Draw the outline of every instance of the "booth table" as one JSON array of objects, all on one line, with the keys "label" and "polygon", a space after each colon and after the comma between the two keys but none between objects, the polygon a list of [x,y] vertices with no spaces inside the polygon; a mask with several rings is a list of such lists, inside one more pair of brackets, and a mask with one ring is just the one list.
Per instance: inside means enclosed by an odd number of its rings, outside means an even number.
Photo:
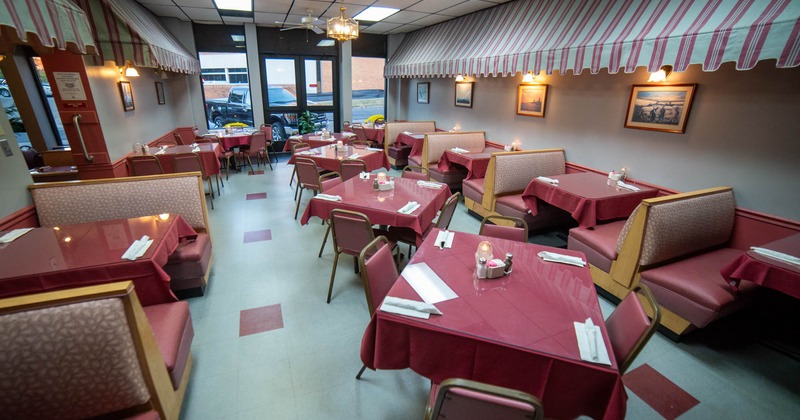
[{"label": "booth table", "polygon": [[467,169],[468,173],[465,179],[467,180],[475,178],[476,179],[484,178],[485,176],[492,153],[504,151],[500,149],[492,147],[488,147],[479,153],[457,153],[450,150],[445,151],[438,163],[438,168],[440,172],[444,172],[450,169],[451,164],[457,164],[463,166]]},{"label": "booth table", "polygon": [[[450,189],[445,185],[440,189],[422,187],[417,184],[417,180],[397,177],[394,180],[395,188],[388,191],[373,191],[372,186],[376,175],[371,175],[370,179],[366,180],[355,177],[323,192],[329,195],[337,195],[343,198],[341,202],[329,201],[313,197],[309,202],[302,216],[301,224],[306,225],[312,215],[327,220],[332,209],[341,209],[359,212],[366,215],[372,224],[411,228],[417,235],[417,246],[422,242],[422,233],[430,227],[438,211],[450,195]],[[411,214],[402,214],[396,211],[411,201],[419,202],[420,207]]]},{"label": "booth table", "polygon": [[[200,158],[206,176],[215,175],[219,175],[221,168],[219,157],[221,152],[218,144],[210,143],[200,143],[196,145],[200,150],[200,152],[196,152]],[[150,147],[150,154],[158,158],[165,173],[174,173],[173,155],[180,153],[192,153],[193,146],[189,145],[179,145],[167,147],[163,149],[164,153],[158,154],[162,149],[155,147]]]},{"label": "booth table", "polygon": [[[196,237],[195,231],[179,216],[166,215],[166,219],[154,216],[93,222],[49,228],[36,228],[8,244],[0,244],[0,266],[4,267],[0,275],[0,297],[9,297],[128,280],[132,280],[137,294],[143,306],[177,301],[170,289],[170,277],[162,268],[183,238],[190,239]],[[121,257],[134,241],[140,239],[144,234],[155,240],[143,256],[132,262]]]},{"label": "booth table", "polygon": [[371,171],[381,168],[390,169],[388,159],[383,151],[372,150],[350,146],[346,146],[335,148],[327,145],[320,147],[314,148],[294,154],[287,163],[294,164],[297,157],[309,158],[315,161],[318,167],[331,171],[339,171],[341,161],[357,154],[358,156],[351,159],[361,159],[366,163],[367,171]]},{"label": "booth table", "polygon": [[[543,250],[584,257],[581,253],[536,245],[455,232],[452,248],[441,250],[434,244],[438,231],[434,229],[409,261],[409,265],[424,262],[457,294],[456,298],[436,303],[443,316],[431,315],[430,319],[412,318],[376,310],[362,338],[361,359],[367,367],[381,369],[411,369],[437,383],[449,378],[464,378],[524,391],[541,398],[548,418],[574,418],[582,414],[593,418],[624,419],[627,396],[614,358],[604,320],[588,267],[578,267],[542,261],[536,254]],[[591,363],[581,360],[573,322],[583,322],[589,317],[600,329],[611,359],[612,366]],[[502,258],[507,251],[513,254],[513,272],[498,279],[476,279],[474,253],[482,239],[493,243],[495,257]],[[387,296],[417,300],[422,300],[401,274]]]},{"label": "booth table", "polygon": [[222,146],[224,150],[229,150],[236,147],[244,145],[250,145],[251,133],[234,133],[232,134],[225,134],[218,138],[219,142]]},{"label": "booth table", "polygon": [[639,191],[634,191],[607,184],[608,176],[587,172],[581,172],[548,177],[559,181],[558,185],[552,185],[534,178],[523,192],[522,198],[531,214],[535,216],[537,212],[537,200],[539,199],[569,212],[582,228],[589,228],[595,226],[598,221],[618,219],[628,217],[643,199],[652,198],[658,194],[658,190],[638,185]]},{"label": "booth table", "polygon": [[[747,280],[800,299],[800,266],[768,257],[749,250],[721,269],[721,274],[731,285],[736,291],[741,280]],[[791,236],[760,246],[764,248],[800,258],[800,234],[795,234]]]},{"label": "booth table", "polygon": [[425,134],[413,134],[401,133],[396,137],[395,143],[412,147],[409,156],[421,156],[424,142]]},{"label": "booth table", "polygon": [[345,135],[342,133],[332,133],[333,139],[329,136],[326,140],[320,135],[311,133],[300,136],[291,136],[284,145],[283,152],[291,152],[291,140],[298,140],[309,144],[309,148],[315,148],[333,144],[340,140],[344,144],[357,139],[356,134],[349,135]]}]

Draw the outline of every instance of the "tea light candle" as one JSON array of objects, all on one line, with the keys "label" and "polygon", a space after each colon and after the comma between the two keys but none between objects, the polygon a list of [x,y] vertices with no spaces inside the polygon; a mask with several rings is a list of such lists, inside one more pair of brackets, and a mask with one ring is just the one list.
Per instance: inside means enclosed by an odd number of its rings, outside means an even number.
[{"label": "tea light candle", "polygon": [[337,140],[337,145],[338,147],[342,147],[343,145],[343,141],[339,140],[338,142]]},{"label": "tea light candle", "polygon": [[512,148],[511,146],[512,151],[516,151],[519,150],[519,145],[520,145],[519,141],[516,141],[512,142]]},{"label": "tea light candle", "polygon": [[377,174],[377,178],[378,182],[385,182],[387,174],[384,172],[380,172]]},{"label": "tea light candle", "polygon": [[493,258],[493,248],[492,244],[488,241],[483,241],[479,243],[478,248],[475,255],[476,261],[483,257],[487,262]]}]

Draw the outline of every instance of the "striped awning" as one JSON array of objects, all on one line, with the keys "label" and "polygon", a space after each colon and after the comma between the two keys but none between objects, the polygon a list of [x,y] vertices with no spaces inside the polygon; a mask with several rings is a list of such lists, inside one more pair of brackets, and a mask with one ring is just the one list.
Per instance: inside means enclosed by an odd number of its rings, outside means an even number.
[{"label": "striped awning", "polygon": [[95,44],[86,13],[69,0],[3,0],[4,7],[0,8],[0,51],[7,52],[12,51],[15,45],[28,45],[41,55],[54,49],[67,50],[77,54],[96,54]]},{"label": "striped awning", "polygon": [[725,62],[735,62],[738,70],[752,69],[758,61],[774,59],[779,69],[800,66],[800,0],[540,0],[518,0],[408,34],[385,66],[385,77],[451,77],[458,74],[477,76],[504,75],[527,71],[565,74],[569,70],[578,75],[586,68],[594,74],[603,69],[616,74],[621,67],[627,74],[642,66],[653,72],[668,64],[682,72],[691,64],[700,64],[705,71],[715,71]]},{"label": "striped awning", "polygon": [[112,60],[119,66],[124,66],[128,60],[138,67],[157,68],[181,73],[200,74],[200,63],[156,18],[153,14],[133,0],[77,0],[78,4],[88,13],[95,35],[100,54],[95,60],[95,64],[101,65],[106,61]]}]

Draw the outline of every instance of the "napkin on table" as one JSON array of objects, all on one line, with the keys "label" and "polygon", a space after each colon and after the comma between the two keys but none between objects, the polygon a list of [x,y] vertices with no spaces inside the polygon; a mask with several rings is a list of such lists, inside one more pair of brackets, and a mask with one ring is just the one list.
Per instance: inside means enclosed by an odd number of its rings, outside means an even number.
[{"label": "napkin on table", "polygon": [[559,183],[560,182],[556,179],[551,178],[542,176],[537,176],[536,179],[542,182],[548,183],[554,185],[558,185]]},{"label": "napkin on table", "polygon": [[398,210],[399,213],[406,214],[411,214],[417,209],[420,207],[420,204],[414,201],[410,201],[405,205]]},{"label": "napkin on table", "polygon": [[366,147],[365,149],[369,151],[384,151],[384,149],[380,148]]},{"label": "napkin on table", "polygon": [[459,147],[455,147],[450,150],[456,153],[462,154],[464,153],[468,153],[469,151],[465,149]]},{"label": "napkin on table", "polygon": [[370,179],[370,173],[366,172],[362,172],[359,174],[359,178],[362,179],[366,179],[364,180]]},{"label": "napkin on table", "polygon": [[386,296],[380,308],[381,311],[417,317],[424,319],[428,319],[431,314],[442,315],[442,312],[436,308],[433,304],[389,296]]},{"label": "napkin on table", "polygon": [[590,318],[587,318],[585,323],[574,322],[574,326],[581,359],[585,361],[602,364],[610,366],[611,362],[599,327],[595,326]]},{"label": "napkin on table", "polygon": [[340,134],[344,137],[351,137],[356,136],[356,134],[351,132],[344,132]]},{"label": "napkin on table", "polygon": [[417,185],[422,187],[429,188],[441,189],[444,185],[444,184],[436,182],[426,181],[422,180],[418,180],[420,181],[417,181]]},{"label": "napkin on table", "polygon": [[409,131],[404,131],[403,134],[407,135],[411,135],[412,133]]},{"label": "napkin on table", "polygon": [[630,184],[627,184],[622,181],[617,181],[617,186],[621,188],[627,189],[633,191],[640,191],[640,188],[637,187]]},{"label": "napkin on table", "polygon": [[560,263],[582,267],[585,267],[586,263],[584,260],[579,257],[570,256],[562,254],[551,252],[546,251],[542,251],[536,254],[544,260],[544,261]]},{"label": "napkin on table", "polygon": [[301,139],[304,137],[297,135],[293,135],[288,138],[290,139],[294,139],[292,140]]},{"label": "napkin on table", "polygon": [[195,146],[191,151],[195,153],[200,152],[201,150],[199,146]]},{"label": "napkin on table", "polygon": [[122,258],[132,261],[144,255],[144,254],[153,242],[146,234],[141,239],[135,240],[122,256]]},{"label": "napkin on table", "polygon": [[312,198],[316,198],[329,201],[342,201],[341,197],[337,195],[332,195],[320,193]]},{"label": "napkin on table", "polygon": [[1,237],[0,238],[0,243],[6,244],[12,242],[18,238],[31,231],[34,228],[20,228],[12,230]]},{"label": "napkin on table", "polygon": [[159,150],[159,151],[154,154],[156,155],[162,155],[166,153],[166,150],[164,149],[163,149]]},{"label": "napkin on table", "polygon": [[439,231],[435,242],[437,246],[441,249],[448,248],[452,248],[452,245],[454,237],[454,232],[446,231],[448,230]]},{"label": "napkin on table", "polygon": [[357,153],[355,153],[347,157],[347,159],[357,159],[361,157],[361,155]]},{"label": "napkin on table", "polygon": [[759,247],[751,247],[750,249],[757,254],[765,256],[783,262],[796,265],[800,265],[800,258],[787,254],[765,248]]}]

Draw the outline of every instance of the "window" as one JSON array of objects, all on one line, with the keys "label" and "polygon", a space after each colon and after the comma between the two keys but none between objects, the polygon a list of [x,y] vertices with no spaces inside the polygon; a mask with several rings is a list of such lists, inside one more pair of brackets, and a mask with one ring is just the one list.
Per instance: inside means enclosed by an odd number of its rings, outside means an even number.
[{"label": "window", "polygon": [[352,57],[352,123],[361,123],[373,115],[385,115],[385,80],[383,74],[385,63],[385,58],[357,57]]},{"label": "window", "polygon": [[[253,123],[252,110],[249,106],[248,82],[246,53],[200,52],[199,57],[201,65],[203,88],[206,104],[207,124],[210,129],[223,127],[226,123],[241,122],[249,125]],[[239,105],[235,107],[229,105]]]}]

